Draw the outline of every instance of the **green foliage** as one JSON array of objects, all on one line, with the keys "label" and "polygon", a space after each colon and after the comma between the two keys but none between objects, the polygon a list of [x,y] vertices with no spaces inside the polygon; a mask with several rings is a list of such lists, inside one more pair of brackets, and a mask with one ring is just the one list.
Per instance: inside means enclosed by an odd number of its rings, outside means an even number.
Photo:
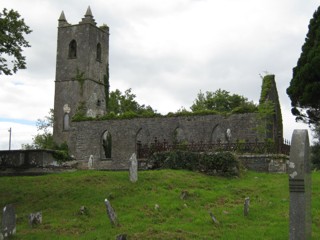
[{"label": "green foliage", "polygon": [[104,75],[104,79],[105,95],[105,102],[107,111],[108,111],[109,101],[110,90],[109,75],[109,64],[107,64],[106,70],[106,74]]},{"label": "green foliage", "polygon": [[31,144],[22,144],[22,149],[30,150],[31,149],[38,149],[55,150],[55,153],[53,155],[54,158],[59,161],[66,161],[71,160],[71,159],[68,153],[68,146],[65,142],[59,145],[53,140],[52,130],[54,119],[54,113],[53,109],[50,109],[49,114],[49,115],[44,117],[44,119],[38,119],[36,123],[38,133],[33,139],[33,143]]},{"label": "green foliage", "polygon": [[109,100],[107,109],[109,113],[113,113],[116,115],[121,115],[126,114],[133,115],[130,113],[134,113],[138,115],[146,114],[147,115],[151,115],[156,113],[156,111],[151,108],[151,106],[140,105],[135,99],[136,95],[132,93],[131,87],[130,89],[127,89],[123,94],[120,90],[116,89],[115,91],[110,92]]},{"label": "green foliage", "polygon": [[320,117],[320,77],[320,47],[319,43],[320,39],[320,6],[315,12],[309,24],[309,30],[306,36],[305,41],[302,47],[302,51],[297,63],[297,66],[293,68],[293,77],[287,90],[287,93],[291,100],[292,109],[292,113],[296,118],[297,121],[302,121],[309,124],[315,124],[319,123]]},{"label": "green foliage", "polygon": [[265,75],[262,79],[262,85],[261,90],[259,104],[263,103],[268,100],[268,95],[270,92],[272,85],[273,80],[274,82],[274,75],[267,74],[269,75]]},{"label": "green foliage", "polygon": [[268,138],[272,133],[273,116],[275,115],[275,105],[273,101],[269,100],[269,96],[274,79],[274,75],[268,74],[263,77],[262,78],[262,82],[261,93],[258,108],[258,115],[259,125],[257,126],[257,130],[260,135]]},{"label": "green foliage", "polygon": [[57,161],[62,162],[71,160],[71,158],[69,154],[69,150],[68,146],[66,142],[63,143],[59,145],[57,144],[55,144],[53,149],[56,151],[53,154],[53,156]]},{"label": "green foliage", "polygon": [[[130,240],[144,239],[165,240],[178,239],[189,240],[222,239],[226,240],[239,239],[252,239],[256,240],[277,239],[289,239],[289,204],[288,175],[282,174],[246,172],[239,178],[224,178],[183,170],[159,170],[155,171],[139,171],[139,180],[133,185],[128,179],[128,173],[124,171],[80,171],[39,176],[0,177],[1,190],[6,193],[0,196],[0,206],[4,206],[8,203],[14,203],[17,216],[17,232],[14,239],[30,240],[34,239],[67,240],[108,239],[116,239],[117,235],[126,233]],[[312,172],[312,211],[313,239],[320,239],[320,219],[318,214],[320,207],[320,172]],[[116,212],[120,223],[120,227],[112,227],[106,213],[104,198],[108,198]],[[41,210],[44,217],[41,225],[31,228],[26,217],[32,212]],[[249,216],[243,217],[243,204],[245,197],[249,197],[251,202]],[[211,211],[220,223],[219,226],[213,223],[208,212]],[[79,214],[81,205],[88,209],[89,215]],[[186,199],[181,199],[181,192],[188,193]],[[155,204],[160,205],[159,209],[155,210]]]},{"label": "green foliage", "polygon": [[[25,24],[24,19],[20,19],[20,14],[16,11],[12,10],[8,11],[5,7],[0,15],[0,74],[12,75],[12,72],[15,73],[20,69],[26,69],[26,58],[22,54],[23,48],[30,47],[29,43],[25,39],[23,35],[28,34],[32,32],[29,27]],[[12,62],[11,60],[12,67],[8,66],[6,57],[13,58]]]},{"label": "green foliage", "polygon": [[73,117],[72,118],[73,121],[78,121],[89,120],[93,120],[93,118],[89,117],[86,116],[86,103],[84,101],[80,101],[76,111]]},{"label": "green foliage", "polygon": [[76,70],[76,76],[72,79],[78,81],[80,85],[80,94],[83,95],[83,90],[85,79],[85,72],[81,72],[79,69],[78,67]]},{"label": "green foliage", "polygon": [[246,98],[242,96],[235,94],[231,94],[227,91],[219,89],[214,92],[207,91],[206,94],[199,92],[196,99],[193,104],[190,108],[193,112],[211,111],[215,111],[223,114],[228,113],[232,113],[257,112],[257,107],[251,100],[251,102]]},{"label": "green foliage", "polygon": [[185,151],[173,151],[169,152],[162,152],[153,154],[148,161],[148,165],[150,165],[155,169],[183,169],[195,171],[199,171],[210,175],[231,176],[239,176],[240,170],[240,163],[234,154],[230,152],[203,153],[198,153]]},{"label": "green foliage", "polygon": [[274,103],[272,101],[268,100],[265,101],[260,103],[258,107],[258,115],[259,125],[257,126],[257,130],[260,135],[265,136],[269,136],[272,132],[273,117],[275,113]]}]

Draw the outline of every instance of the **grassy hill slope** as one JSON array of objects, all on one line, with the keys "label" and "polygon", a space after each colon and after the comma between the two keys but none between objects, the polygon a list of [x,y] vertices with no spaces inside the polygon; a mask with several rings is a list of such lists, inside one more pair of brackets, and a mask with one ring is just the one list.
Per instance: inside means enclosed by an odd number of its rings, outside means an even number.
[{"label": "grassy hill slope", "polygon": [[[284,174],[271,174],[247,172],[243,177],[230,179],[203,175],[203,174],[186,171],[163,170],[159,171],[147,171],[139,172],[139,179],[137,183],[130,183],[127,172],[82,171],[33,177],[0,177],[0,206],[10,203],[15,204],[17,216],[17,234],[15,239],[115,239],[116,235],[126,233],[130,239],[288,239],[289,204],[288,177]],[[313,173],[313,206],[313,239],[320,239],[320,173]],[[112,227],[106,213],[104,202],[105,197],[110,201],[118,216],[120,226]],[[42,211],[44,223],[32,229],[28,224],[27,216],[30,212]],[[243,203],[245,197],[250,197],[251,204],[248,218],[243,216]],[[208,212],[212,212],[220,223],[214,224]],[[87,214],[80,215],[80,206],[85,206],[88,210]],[[187,191],[185,200],[180,198],[182,191]],[[155,209],[157,203],[159,208]]]}]

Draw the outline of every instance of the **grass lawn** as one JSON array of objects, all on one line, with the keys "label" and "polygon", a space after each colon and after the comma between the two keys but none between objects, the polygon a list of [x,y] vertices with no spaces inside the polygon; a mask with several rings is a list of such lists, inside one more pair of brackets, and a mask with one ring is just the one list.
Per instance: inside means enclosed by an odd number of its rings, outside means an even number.
[{"label": "grass lawn", "polygon": [[[159,170],[161,171],[140,171],[138,183],[129,182],[128,172],[98,171],[85,171],[29,177],[0,177],[0,206],[10,203],[14,204],[17,215],[17,236],[13,239],[93,239],[114,239],[119,234],[127,234],[129,239],[259,239],[288,239],[289,203],[288,176],[284,174],[272,174],[247,172],[240,178],[225,178],[209,176],[189,171]],[[320,239],[320,172],[314,172],[312,176],[312,199],[313,239]],[[118,216],[120,226],[112,227],[106,213],[104,202],[105,197],[110,201]],[[42,211],[43,223],[33,228],[28,225],[28,213]],[[248,218],[243,216],[243,205],[245,197],[250,197],[250,210]],[[88,214],[80,215],[80,206],[85,206],[88,210]],[[220,224],[214,224],[208,212],[213,213]],[[182,190],[188,192],[186,199],[180,199]],[[155,209],[157,203],[159,208]]]}]

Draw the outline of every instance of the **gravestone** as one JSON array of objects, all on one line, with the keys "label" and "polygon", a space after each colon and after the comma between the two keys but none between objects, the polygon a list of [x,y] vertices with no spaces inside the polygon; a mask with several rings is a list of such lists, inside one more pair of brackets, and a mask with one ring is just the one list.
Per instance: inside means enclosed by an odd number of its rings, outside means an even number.
[{"label": "gravestone", "polygon": [[112,207],[110,202],[107,200],[109,199],[105,199],[105,203],[108,217],[109,217],[110,221],[113,226],[117,226],[119,225],[118,222],[116,213]]},{"label": "gravestone", "polygon": [[289,240],[302,239],[311,239],[311,169],[309,155],[310,148],[309,143],[308,130],[294,130],[292,137],[290,152],[290,157],[288,166],[289,182],[290,199],[289,228]]},{"label": "gravestone", "polygon": [[88,169],[93,169],[93,163],[94,159],[93,155],[90,155],[88,162]]},{"label": "gravestone", "polygon": [[215,217],[212,212],[209,212],[209,214],[212,220],[215,224],[219,224],[219,222]]},{"label": "gravestone", "polygon": [[129,160],[130,164],[129,169],[130,181],[132,182],[136,182],[138,179],[138,164],[137,160],[136,155],[137,154],[133,153]]},{"label": "gravestone", "polygon": [[121,234],[116,236],[116,240],[126,240],[127,239],[127,235],[125,234]]},{"label": "gravestone", "polygon": [[2,227],[0,233],[2,232],[4,239],[6,239],[15,234],[16,232],[16,217],[15,210],[12,204],[8,204],[10,205],[6,205],[3,209],[2,216]]},{"label": "gravestone", "polygon": [[29,220],[29,224],[32,228],[34,226],[42,223],[42,212],[37,212],[35,213],[30,213],[28,218]]},{"label": "gravestone", "polygon": [[250,200],[250,198],[248,197],[246,197],[244,203],[244,216],[248,216],[249,214]]}]

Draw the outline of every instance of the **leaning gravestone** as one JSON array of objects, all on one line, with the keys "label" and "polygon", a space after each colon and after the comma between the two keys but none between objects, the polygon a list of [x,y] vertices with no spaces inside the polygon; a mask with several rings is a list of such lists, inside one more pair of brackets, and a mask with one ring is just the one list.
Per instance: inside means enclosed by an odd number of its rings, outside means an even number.
[{"label": "leaning gravestone", "polygon": [[105,203],[108,216],[112,225],[114,226],[118,226],[119,224],[118,222],[116,213],[112,207],[110,201],[109,203],[108,199],[105,199]]},{"label": "leaning gravestone", "polygon": [[290,157],[288,169],[289,179],[290,203],[289,224],[289,240],[307,239],[311,239],[311,169],[309,155],[309,139],[307,130],[294,130],[292,137],[290,152]]},{"label": "leaning gravestone", "polygon": [[130,181],[132,182],[136,182],[138,179],[138,164],[137,160],[136,155],[137,154],[133,153],[129,160],[130,164],[129,169]]},{"label": "leaning gravestone", "polygon": [[3,209],[2,216],[2,227],[0,232],[1,234],[1,231],[3,236],[5,240],[16,233],[16,219],[15,210],[13,206],[14,205],[8,204],[10,205],[6,205]]}]

